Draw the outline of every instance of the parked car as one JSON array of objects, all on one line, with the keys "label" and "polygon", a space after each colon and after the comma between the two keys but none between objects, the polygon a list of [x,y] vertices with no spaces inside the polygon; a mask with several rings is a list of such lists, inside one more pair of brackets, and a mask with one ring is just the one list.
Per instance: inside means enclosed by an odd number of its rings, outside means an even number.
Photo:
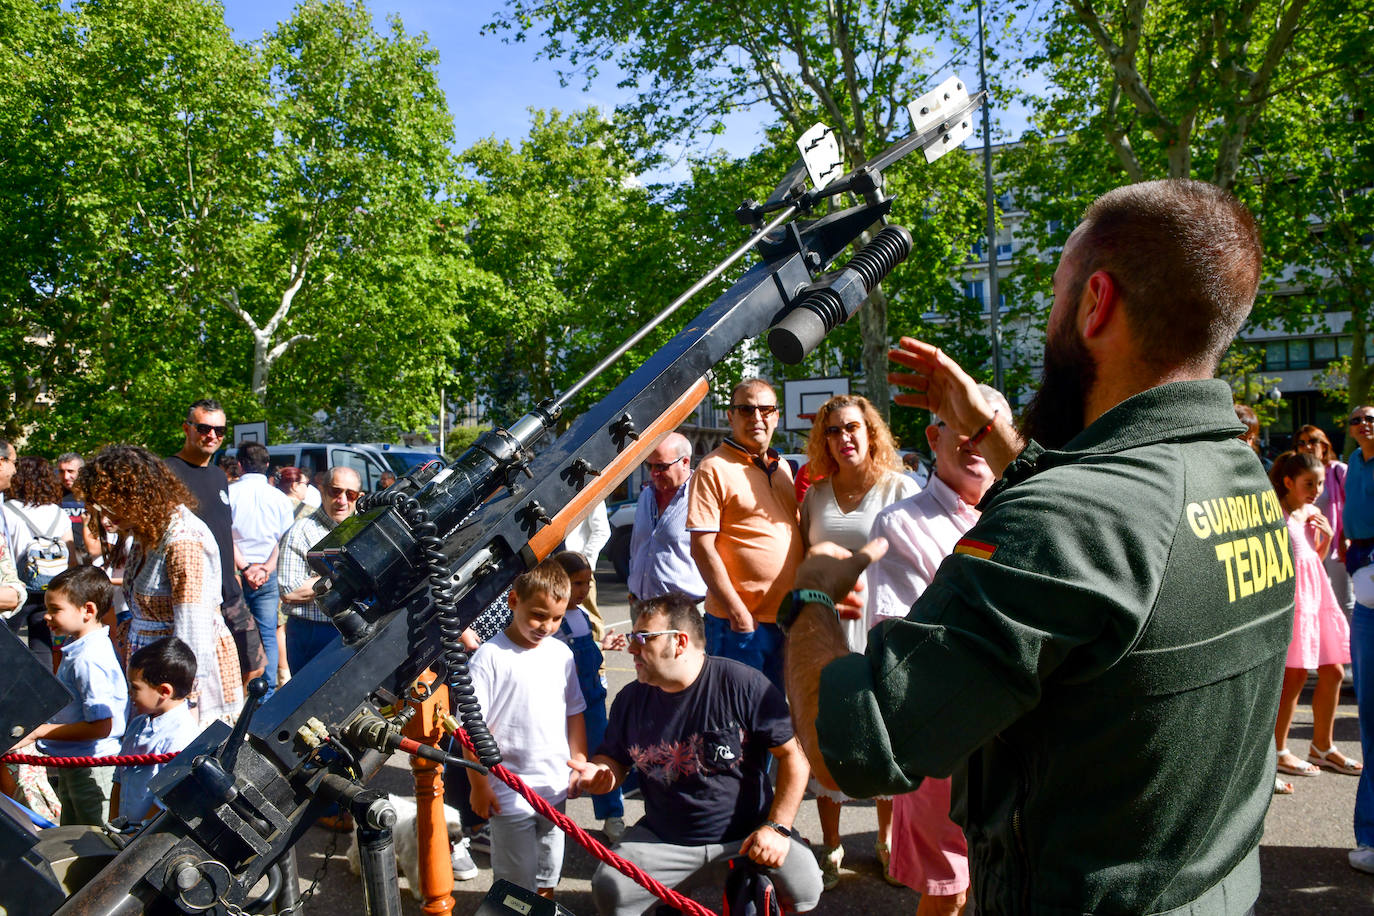
[{"label": "parked car", "polygon": [[[358,472],[365,490],[372,491],[379,489],[380,475],[391,468],[381,455],[368,445],[345,443],[283,443],[267,445],[273,467],[293,466],[313,472],[337,466],[351,467]],[[236,454],[236,448],[226,449],[226,454],[232,456]]]},{"label": "parked car", "polygon": [[435,459],[445,461],[444,456],[440,454],[437,446],[410,446],[387,443],[365,443],[364,445],[377,453],[398,477]]},{"label": "parked car", "polygon": [[609,504],[607,508],[612,533],[601,555],[610,560],[618,580],[624,582],[628,580],[632,528],[637,506],[637,498]]}]

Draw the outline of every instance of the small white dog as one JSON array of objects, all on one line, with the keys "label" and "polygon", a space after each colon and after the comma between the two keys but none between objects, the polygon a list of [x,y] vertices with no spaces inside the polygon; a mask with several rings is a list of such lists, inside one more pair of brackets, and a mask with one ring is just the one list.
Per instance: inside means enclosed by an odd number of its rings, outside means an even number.
[{"label": "small white dog", "polygon": [[[393,828],[394,849],[399,873],[406,878],[412,895],[418,901],[423,901],[420,882],[417,818],[417,805],[413,798],[389,794],[389,800],[397,811],[397,820]],[[476,876],[477,872],[467,851],[467,841],[463,835],[459,811],[445,804],[443,808],[451,850],[451,858],[455,880],[468,880]],[[352,874],[359,875],[360,869],[357,834],[355,830],[347,855],[349,869]]]}]

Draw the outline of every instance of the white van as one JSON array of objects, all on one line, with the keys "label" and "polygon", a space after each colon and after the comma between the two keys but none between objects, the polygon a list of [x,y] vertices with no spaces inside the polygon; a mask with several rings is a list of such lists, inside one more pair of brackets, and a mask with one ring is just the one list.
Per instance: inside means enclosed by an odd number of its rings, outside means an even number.
[{"label": "white van", "polygon": [[[389,468],[383,458],[369,446],[346,443],[285,443],[266,445],[273,468],[291,466],[314,472],[337,466],[350,467],[357,471],[362,481],[363,489],[370,492],[380,489],[380,475]],[[225,452],[232,456],[236,454],[236,449],[230,448]]]}]

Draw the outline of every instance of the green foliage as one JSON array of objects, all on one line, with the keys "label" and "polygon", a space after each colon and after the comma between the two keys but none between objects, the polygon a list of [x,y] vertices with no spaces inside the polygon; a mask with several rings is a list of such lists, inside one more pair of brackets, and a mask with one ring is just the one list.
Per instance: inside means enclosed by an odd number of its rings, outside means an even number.
[{"label": "green foliage", "polygon": [[1238,344],[1232,346],[1224,356],[1217,370],[1217,377],[1226,380],[1232,388],[1234,400],[1238,403],[1249,405],[1255,412],[1261,427],[1271,426],[1277,419],[1283,399],[1270,396],[1276,390],[1279,379],[1260,375],[1263,362],[1263,353],[1257,348]]},{"label": "green foliage", "polygon": [[490,427],[484,426],[457,426],[448,431],[445,443],[445,451],[447,459],[451,461],[455,459],[473,445],[473,444],[482,433],[489,431]]}]

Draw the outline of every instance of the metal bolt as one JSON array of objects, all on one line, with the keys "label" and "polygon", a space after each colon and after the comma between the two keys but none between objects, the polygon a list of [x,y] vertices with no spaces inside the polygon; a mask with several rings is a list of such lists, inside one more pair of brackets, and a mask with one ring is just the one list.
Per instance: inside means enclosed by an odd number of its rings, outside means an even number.
[{"label": "metal bolt", "polygon": [[174,880],[178,890],[184,892],[190,890],[200,883],[201,877],[200,873],[196,867],[188,864],[178,868],[174,876]]}]

